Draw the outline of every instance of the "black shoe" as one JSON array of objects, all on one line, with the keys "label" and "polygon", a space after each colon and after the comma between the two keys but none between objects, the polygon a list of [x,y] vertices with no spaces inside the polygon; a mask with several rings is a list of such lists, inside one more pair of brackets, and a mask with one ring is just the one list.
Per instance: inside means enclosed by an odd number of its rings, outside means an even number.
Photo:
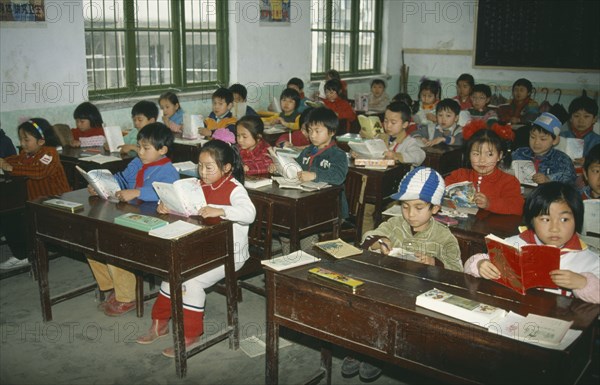
[{"label": "black shoe", "polygon": [[381,369],[377,367],[366,362],[361,362],[359,366],[359,374],[361,381],[370,382],[374,381],[381,375],[382,371]]},{"label": "black shoe", "polygon": [[359,373],[359,367],[362,363],[352,357],[348,356],[346,357],[345,357],[342,363],[341,372],[343,377],[352,377]]}]

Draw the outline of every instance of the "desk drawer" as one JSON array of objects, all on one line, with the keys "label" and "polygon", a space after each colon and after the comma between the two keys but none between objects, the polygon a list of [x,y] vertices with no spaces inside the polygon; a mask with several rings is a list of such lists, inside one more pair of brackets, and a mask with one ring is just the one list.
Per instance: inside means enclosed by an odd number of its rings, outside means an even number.
[{"label": "desk drawer", "polygon": [[91,249],[95,249],[95,232],[93,227],[89,226],[89,222],[70,213],[63,213],[54,209],[44,210],[44,215],[36,215],[37,229],[37,234],[44,235],[62,240],[69,243]]}]

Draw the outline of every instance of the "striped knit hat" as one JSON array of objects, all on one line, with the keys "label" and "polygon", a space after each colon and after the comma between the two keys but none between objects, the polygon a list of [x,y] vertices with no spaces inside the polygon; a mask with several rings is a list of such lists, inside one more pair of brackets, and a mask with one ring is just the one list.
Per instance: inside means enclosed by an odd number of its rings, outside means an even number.
[{"label": "striped knit hat", "polygon": [[418,167],[406,174],[400,183],[398,192],[392,195],[393,199],[403,201],[419,199],[435,205],[440,205],[445,191],[445,183],[441,175],[433,169],[426,167]]}]

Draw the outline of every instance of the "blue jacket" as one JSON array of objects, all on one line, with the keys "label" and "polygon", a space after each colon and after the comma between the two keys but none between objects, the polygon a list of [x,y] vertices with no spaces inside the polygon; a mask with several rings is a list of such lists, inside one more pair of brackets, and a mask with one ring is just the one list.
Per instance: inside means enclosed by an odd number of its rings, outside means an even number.
[{"label": "blue jacket", "polygon": [[[156,202],[159,198],[152,185],[152,182],[157,181],[168,183],[173,183],[179,179],[179,174],[171,162],[158,166],[152,166],[145,170],[144,177],[144,183],[140,189],[140,195],[137,199],[144,201],[151,201]],[[114,175],[121,189],[135,189],[137,172],[141,169],[143,165],[139,157],[135,157],[124,170]]]},{"label": "blue jacket", "polygon": [[538,172],[545,174],[553,181],[557,181],[570,184],[574,184],[576,179],[576,174],[573,162],[568,155],[561,151],[552,148],[544,155],[536,157],[530,147],[522,147],[515,150],[512,155],[512,160],[531,160],[535,163],[537,158],[540,162],[538,168]]}]

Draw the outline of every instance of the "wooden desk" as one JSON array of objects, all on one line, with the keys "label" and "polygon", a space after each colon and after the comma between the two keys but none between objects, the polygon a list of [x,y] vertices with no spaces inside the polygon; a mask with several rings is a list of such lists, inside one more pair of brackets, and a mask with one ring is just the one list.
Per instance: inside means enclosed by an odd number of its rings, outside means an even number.
[{"label": "wooden desk", "polygon": [[203,144],[209,140],[198,139],[196,140],[187,140],[176,137],[169,155],[173,163],[189,161],[196,163],[198,163],[199,158],[200,150]]},{"label": "wooden desk", "polygon": [[[59,151],[61,162],[65,171],[68,183],[74,191],[75,190],[87,187],[87,183],[76,169],[77,165],[86,171],[97,169],[109,169],[113,174],[124,170],[129,162],[136,157],[129,154],[118,154],[105,151],[102,147],[80,148],[76,148],[68,146]],[[102,164],[86,161],[82,154],[91,154],[86,151],[95,151],[90,155],[95,155],[96,153],[108,156],[111,155],[122,158],[120,161],[115,161]]]},{"label": "wooden desk", "polygon": [[430,167],[439,172],[442,176],[446,176],[451,172],[462,167],[463,151],[463,146],[451,146],[444,144],[440,144],[432,147],[422,147],[426,154],[426,158],[422,164],[422,166]]},{"label": "wooden desk", "polygon": [[389,197],[398,191],[399,183],[406,173],[410,171],[410,165],[399,163],[384,170],[369,169],[352,165],[349,167],[358,172],[368,176],[368,183],[365,192],[365,202],[375,206],[373,215],[374,227],[378,226],[382,220],[382,212],[385,206],[393,200]]},{"label": "wooden desk", "polygon": [[[525,297],[496,283],[436,267],[383,256],[365,251],[362,255],[331,262],[326,261],[278,272],[266,268],[267,311],[266,384],[279,383],[278,368],[278,337],[281,326],[325,341],[321,354],[322,365],[318,378],[325,378],[331,384],[331,352],[329,343],[433,377],[442,382],[479,383],[575,383],[590,364],[594,335],[593,330],[599,311],[599,306],[537,290],[530,290]],[[574,321],[572,328],[582,330],[582,334],[564,352],[543,348],[490,333],[486,329],[416,306],[417,295],[435,288],[525,315],[531,313]],[[364,281],[364,285],[353,295],[350,290],[310,277],[307,270],[315,266],[322,266]],[[325,255],[313,249],[310,253],[321,258]]]},{"label": "wooden desk", "polygon": [[[234,271],[234,247],[232,222],[223,221],[176,240],[167,240],[150,236],[144,232],[112,223],[115,217],[127,212],[136,212],[147,215],[156,215],[156,203],[144,203],[138,206],[122,203],[115,204],[96,197],[90,197],[86,189],[63,194],[62,199],[83,203],[85,207],[80,213],[72,213],[43,205],[43,198],[28,202],[34,234],[36,253],[35,262],[39,276],[38,280],[42,307],[43,321],[52,321],[51,305],[82,293],[78,290],[51,298],[48,283],[48,261],[47,244],[54,244],[85,253],[95,259],[124,268],[158,275],[169,282],[171,295],[171,313],[174,327],[173,334],[177,377],[185,376],[187,368],[186,358],[229,337],[230,348],[237,349],[239,345],[239,337],[237,307],[237,284]],[[186,353],[183,330],[182,282],[223,264],[225,268],[228,315],[227,326],[224,331]],[[196,219],[165,215],[159,216],[171,222],[182,219],[196,224],[201,218]],[[138,306],[142,306],[141,285],[137,285]]]},{"label": "wooden desk", "polygon": [[289,235],[290,239],[290,251],[300,250],[300,240],[309,235],[322,231],[332,230],[334,238],[338,238],[340,217],[340,200],[341,186],[334,186],[314,192],[309,192],[293,189],[280,189],[275,181],[271,186],[267,186],[257,189],[247,189],[250,198],[260,196],[268,198],[274,201],[273,229]]}]

